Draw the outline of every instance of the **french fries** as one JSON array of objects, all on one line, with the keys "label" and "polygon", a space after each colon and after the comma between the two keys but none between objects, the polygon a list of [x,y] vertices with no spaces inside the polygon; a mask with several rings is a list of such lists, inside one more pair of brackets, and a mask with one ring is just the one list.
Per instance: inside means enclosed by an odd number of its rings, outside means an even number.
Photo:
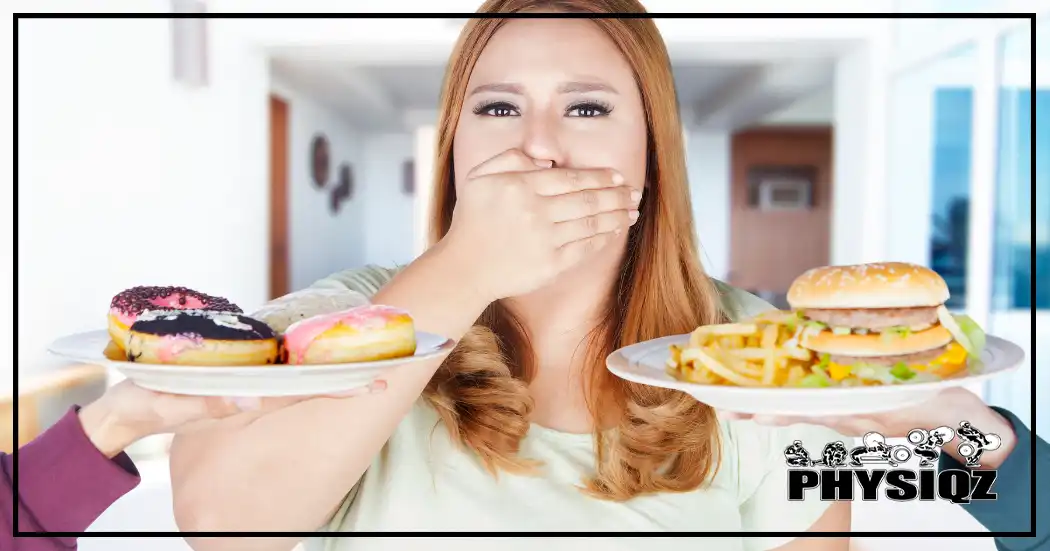
[{"label": "french fries", "polygon": [[765,313],[745,322],[703,326],[692,332],[685,347],[672,346],[668,365],[669,373],[682,380],[706,384],[723,384],[752,387],[795,385],[812,372],[810,366],[816,360],[811,352],[798,346],[800,328],[799,320],[793,313],[775,310]]},{"label": "french fries", "polygon": [[946,352],[926,364],[906,366],[902,363],[892,367],[862,362],[846,365],[836,364],[831,356],[815,354],[799,344],[826,329],[805,324],[793,311],[772,310],[743,322],[703,326],[693,331],[684,347],[672,345],[667,367],[669,374],[683,381],[704,384],[752,387],[800,387],[863,386],[939,380],[965,368],[966,351],[954,342]]}]

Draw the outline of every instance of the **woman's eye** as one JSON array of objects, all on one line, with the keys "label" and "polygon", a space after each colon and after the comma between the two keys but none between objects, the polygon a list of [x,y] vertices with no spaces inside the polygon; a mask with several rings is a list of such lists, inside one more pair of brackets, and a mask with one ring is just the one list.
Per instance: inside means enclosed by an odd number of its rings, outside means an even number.
[{"label": "woman's eye", "polygon": [[517,116],[518,114],[517,108],[508,103],[502,102],[495,103],[478,105],[474,110],[474,114],[478,115],[496,117],[508,117]]},{"label": "woman's eye", "polygon": [[568,108],[566,114],[571,117],[591,118],[604,116],[609,114],[611,111],[611,107],[597,103],[588,102],[580,104],[573,105]]}]

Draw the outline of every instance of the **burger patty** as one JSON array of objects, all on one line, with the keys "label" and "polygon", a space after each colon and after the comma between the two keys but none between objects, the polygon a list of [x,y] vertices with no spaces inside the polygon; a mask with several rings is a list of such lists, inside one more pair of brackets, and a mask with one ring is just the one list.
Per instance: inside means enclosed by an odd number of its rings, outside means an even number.
[{"label": "burger patty", "polygon": [[851,309],[805,309],[803,313],[808,319],[820,322],[832,327],[864,328],[873,331],[879,331],[893,327],[904,326],[932,325],[938,322],[937,307],[918,307],[914,308]]},{"label": "burger patty", "polygon": [[922,364],[930,362],[942,354],[947,350],[948,344],[940,347],[926,351],[908,354],[888,356],[860,357],[856,356],[836,355],[830,355],[829,361],[843,365],[850,365],[858,363],[864,363],[892,367],[898,363],[903,362],[906,364]]}]

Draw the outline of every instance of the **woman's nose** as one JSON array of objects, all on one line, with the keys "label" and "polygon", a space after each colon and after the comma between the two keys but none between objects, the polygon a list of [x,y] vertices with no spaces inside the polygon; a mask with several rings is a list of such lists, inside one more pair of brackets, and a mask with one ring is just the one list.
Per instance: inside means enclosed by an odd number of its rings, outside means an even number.
[{"label": "woman's nose", "polygon": [[551,161],[554,166],[566,166],[566,157],[558,133],[558,119],[545,114],[536,114],[526,119],[522,150],[529,156],[540,161]]}]

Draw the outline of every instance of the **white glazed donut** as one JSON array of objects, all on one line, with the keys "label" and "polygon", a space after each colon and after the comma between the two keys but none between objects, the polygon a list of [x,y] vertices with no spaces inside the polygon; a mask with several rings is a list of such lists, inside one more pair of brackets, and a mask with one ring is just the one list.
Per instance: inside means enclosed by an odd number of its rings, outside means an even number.
[{"label": "white glazed donut", "polygon": [[267,324],[278,333],[285,333],[292,324],[305,319],[321,315],[347,310],[356,307],[370,304],[369,300],[362,294],[348,290],[322,289],[304,289],[273,300],[251,314],[250,316]]}]

